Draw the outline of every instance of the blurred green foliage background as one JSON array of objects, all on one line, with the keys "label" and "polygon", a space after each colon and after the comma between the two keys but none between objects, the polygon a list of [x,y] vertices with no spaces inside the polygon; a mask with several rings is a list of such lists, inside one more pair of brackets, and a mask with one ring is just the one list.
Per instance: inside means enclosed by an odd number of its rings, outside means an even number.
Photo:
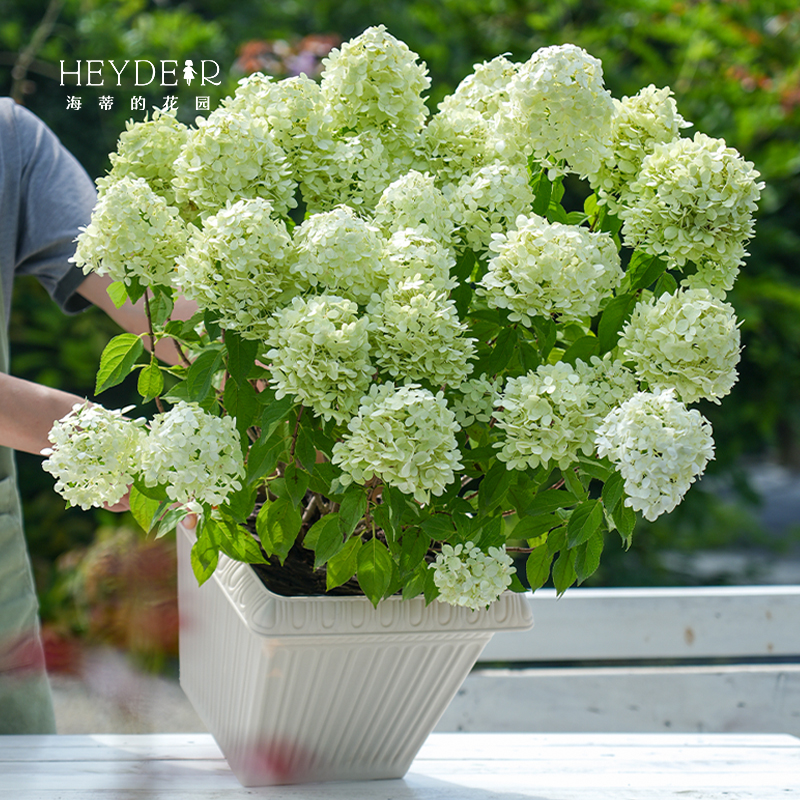
[{"label": "blurred green foliage background", "polygon": [[[767,459],[800,470],[800,55],[800,14],[796,0],[438,0],[387,0],[380,7],[365,0],[239,0],[235,5],[225,0],[52,0],[48,3],[0,0],[0,93],[11,94],[46,121],[95,179],[108,168],[107,156],[130,114],[131,97],[146,94],[147,108],[162,104],[167,90],[131,86],[97,88],[60,86],[60,59],[72,70],[76,59],[216,60],[222,68],[223,85],[204,88],[213,109],[243,74],[241,54],[254,44],[282,40],[291,45],[312,34],[331,34],[345,41],[372,24],[384,24],[427,62],[432,77],[431,110],[477,63],[503,53],[522,61],[541,46],[573,42],[603,60],[607,88],[617,97],[633,94],[647,84],[673,87],[680,112],[702,132],[725,139],[759,168],[766,183],[750,259],[729,298],[742,321],[743,350],[739,382],[721,407],[703,403],[699,409],[713,422],[718,453],[706,479],[673,515],[637,529],[632,552],[619,559],[610,546],[595,581],[609,585],[681,584],[700,580],[674,560],[676,554],[735,547],[749,551],[770,550],[776,560],[800,543],[800,524],[769,531],[758,520],[758,501],[744,467],[754,459]],[[37,284],[21,280],[17,287],[12,321],[13,371],[19,376],[91,396],[96,360],[115,327],[94,310],[71,319],[61,316]],[[43,614],[56,614],[66,595],[56,566],[60,553],[93,542],[97,525],[115,523],[108,515],[65,511],[35,458],[21,457],[20,468],[30,542],[43,592]],[[178,117],[189,123],[195,117],[194,98],[182,89]],[[135,396],[133,387],[123,387],[102,402],[115,408]],[[742,572],[706,577],[706,581],[748,580]],[[101,111],[97,101],[102,94],[114,96],[114,108]],[[67,95],[81,96],[81,110],[68,110]],[[723,496],[707,487],[728,487]]]}]

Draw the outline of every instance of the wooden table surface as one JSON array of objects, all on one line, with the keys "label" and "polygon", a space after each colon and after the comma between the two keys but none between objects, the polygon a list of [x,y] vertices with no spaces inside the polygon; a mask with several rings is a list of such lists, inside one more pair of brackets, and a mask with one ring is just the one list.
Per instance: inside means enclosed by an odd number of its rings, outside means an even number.
[{"label": "wooden table surface", "polygon": [[228,768],[211,735],[205,734],[0,736],[0,800],[196,800],[260,798],[275,800],[470,800],[742,800],[800,800],[800,739],[785,735],[701,734],[432,734],[403,780],[320,784],[252,789],[242,788]]}]

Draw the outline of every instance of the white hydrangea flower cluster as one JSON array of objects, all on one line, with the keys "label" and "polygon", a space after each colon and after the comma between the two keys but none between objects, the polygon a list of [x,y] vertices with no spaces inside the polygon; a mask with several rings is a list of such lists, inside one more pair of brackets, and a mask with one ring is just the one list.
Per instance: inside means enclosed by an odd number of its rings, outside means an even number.
[{"label": "white hydrangea flower cluster", "polygon": [[500,113],[495,147],[502,158],[508,160],[530,155],[550,169],[551,175],[564,171],[559,162],[565,160],[570,170],[584,176],[596,172],[607,144],[609,126],[613,113],[612,97],[604,87],[601,62],[575,45],[568,44],[540,49],[520,67],[508,86],[509,100]]},{"label": "white hydrangea flower cluster", "polygon": [[454,93],[443,100],[439,105],[440,111],[447,111],[453,108],[469,108],[474,110],[487,120],[493,118],[503,107],[509,98],[509,84],[519,70],[520,65],[507,59],[503,54],[489,61],[474,65],[473,72],[461,81]]},{"label": "white hydrangea flower cluster", "polygon": [[691,274],[682,276],[680,285],[686,287],[694,289],[707,289],[711,294],[719,299],[724,300],[727,294],[733,287],[745,258],[748,254],[742,244],[737,251],[735,248],[728,258],[721,260],[703,260],[696,264],[697,270]]},{"label": "white hydrangea flower cluster", "polygon": [[501,390],[502,378],[496,377],[492,380],[483,372],[478,378],[472,378],[463,382],[457,387],[457,391],[449,396],[449,404],[455,415],[460,428],[465,429],[477,422],[488,423],[491,419]]},{"label": "white hydrangea flower cluster", "polygon": [[275,387],[277,398],[291,395],[325,419],[334,419],[340,423],[347,421],[355,412],[362,396],[369,386],[374,369],[371,365],[367,316],[359,317],[357,305],[348,299],[330,295],[305,299],[294,297],[291,304],[278,311],[269,321],[270,331],[266,340],[272,376],[269,382]]},{"label": "white hydrangea flower cluster", "polygon": [[382,265],[388,280],[393,280],[398,283],[418,277],[436,289],[449,291],[457,285],[457,280],[450,277],[450,272],[456,263],[453,251],[416,229],[407,228],[394,232],[385,243],[382,256]]},{"label": "white hydrangea flower cluster", "polygon": [[359,130],[373,126],[385,135],[401,138],[411,138],[421,130],[428,112],[421,94],[431,86],[426,67],[406,45],[389,34],[383,24],[368,29],[339,49],[333,49],[323,63],[325,67],[321,86],[323,97],[330,109],[336,128]]},{"label": "white hydrangea flower cluster", "polygon": [[611,121],[610,147],[597,172],[589,176],[589,182],[613,212],[620,208],[617,200],[636,178],[645,157],[652,152],[656,144],[672,142],[678,137],[681,129],[690,126],[679,113],[670,87],[658,88],[649,84],[632,97],[624,97],[621,101],[614,99],[614,114]]},{"label": "white hydrangea flower cluster", "polygon": [[266,199],[239,200],[203,220],[202,228],[193,230],[185,253],[178,259],[176,282],[188,299],[197,301],[199,306],[217,311],[222,328],[240,332],[244,337],[260,340],[267,334],[267,317],[278,307],[286,293],[296,289],[296,281],[289,273],[285,261],[293,243],[283,222],[274,218],[272,204]]},{"label": "white hydrangea flower cluster", "polygon": [[680,289],[674,294],[664,293],[661,297],[637,304],[620,337],[619,346],[626,358],[634,361],[637,374],[653,391],[673,387],[678,397],[688,404],[704,398],[719,403],[719,398],[728,394],[738,377],[736,369],[740,356],[740,335],[733,307],[717,299],[705,289]]},{"label": "white hydrangea flower cluster", "polygon": [[339,465],[343,471],[341,481],[345,486],[352,482],[363,484],[377,476],[386,483],[413,497],[421,504],[428,504],[431,494],[438,497],[455,478],[455,471],[462,466],[456,436],[458,429],[454,414],[447,406],[443,392],[433,394],[413,383],[398,388],[388,382],[381,385],[373,384],[362,400],[357,414],[348,423],[349,433],[333,446],[332,462]]},{"label": "white hydrangea flower cluster", "polygon": [[[566,362],[551,364],[545,364],[519,378],[509,378],[502,393],[495,402],[497,409],[494,414],[498,427],[504,434],[504,439],[494,445],[499,448],[498,459],[506,463],[508,468],[521,470],[555,462],[561,470],[575,463],[579,454],[590,455],[594,449],[594,431],[610,405],[603,395],[604,384],[592,387],[596,372],[583,366],[579,371]],[[614,381],[614,373],[608,371],[603,376],[606,383]]]},{"label": "white hydrangea flower cluster", "polygon": [[245,470],[235,418],[228,416],[220,418],[207,413],[199,405],[181,401],[170,410],[156,415],[150,426],[150,431],[140,452],[140,469],[146,486],[164,485],[169,499],[198,512],[201,504],[216,505],[223,504],[230,493],[240,490]]},{"label": "white hydrangea flower cluster", "polygon": [[696,410],[689,410],[675,398],[672,390],[666,389],[657,394],[640,392],[609,413],[596,433],[597,453],[610,458],[624,479],[625,503],[651,521],[675,508],[698,476],[703,473],[707,464],[714,456],[714,445],[710,423]]},{"label": "white hydrangea flower cluster", "polygon": [[125,495],[133,481],[138,468],[138,455],[144,435],[145,419],[130,420],[122,416],[131,409],[111,410],[85,403],[74,405],[70,413],[54,423],[48,437],[52,447],[42,450],[42,455],[49,456],[43,463],[43,468],[57,479],[55,488],[70,505],[80,506],[83,510],[115,504]]},{"label": "white hydrangea flower cluster", "polygon": [[434,570],[434,582],[439,590],[439,600],[451,605],[464,606],[474,610],[487,606],[496,600],[511,584],[514,571],[512,558],[502,549],[491,546],[485,554],[471,542],[453,546],[444,544],[434,563],[430,564],[429,568]]},{"label": "white hydrangea flower cluster", "polygon": [[450,197],[452,215],[458,227],[460,234],[475,252],[484,252],[490,247],[493,234],[501,234],[513,227],[516,219],[531,209],[534,197],[529,183],[526,165],[493,163],[463,177]]},{"label": "white hydrangea flower cluster", "polygon": [[435,185],[432,175],[411,170],[407,174],[393,182],[384,190],[373,212],[373,219],[381,228],[389,234],[408,228],[412,228],[431,237],[445,247],[452,246],[453,224],[450,205],[444,195]]},{"label": "white hydrangea flower cluster", "polygon": [[597,356],[592,356],[588,364],[578,358],[574,366],[575,372],[588,388],[587,405],[587,413],[595,418],[599,422],[609,411],[634,395],[638,389],[635,375],[620,361],[614,360],[611,353],[607,353],[602,359]]},{"label": "white hydrangea flower cluster", "polygon": [[529,217],[519,216],[516,221],[516,230],[494,236],[490,248],[496,255],[489,261],[489,270],[479,283],[478,293],[485,295],[490,306],[510,310],[509,319],[531,325],[531,317],[558,314],[561,321],[577,320],[597,314],[603,300],[611,295],[622,279],[619,254],[612,238],[607,233],[590,231],[585,228],[549,222],[533,214]]},{"label": "white hydrangea flower cluster", "polygon": [[143,178],[124,177],[106,189],[96,204],[90,223],[79,235],[75,254],[71,260],[87,273],[94,271],[130,286],[132,279],[140,280],[143,285],[172,286],[176,259],[185,250],[188,234],[176,208],[168,206],[165,199],[154,192]]},{"label": "white hydrangea flower cluster", "polygon": [[189,133],[188,128],[177,120],[174,113],[164,113],[159,109],[155,109],[152,118],[139,122],[127,121],[125,131],[120,135],[116,151],[109,155],[112,167],[108,175],[97,180],[97,186],[101,195],[120,178],[126,177],[143,178],[154,192],[165,199],[170,206],[175,204],[173,181],[175,175],[174,164],[187,140]]},{"label": "white hydrangea flower cluster", "polygon": [[388,285],[388,279],[382,265],[382,258],[384,241],[380,231],[375,225],[359,217],[354,210],[347,206],[341,205],[330,211],[313,215],[295,229],[293,239],[294,249],[289,268],[307,286],[320,286],[327,292],[347,297],[362,305],[366,305],[373,293],[379,293]]},{"label": "white hydrangea flower cluster", "polygon": [[495,160],[497,156],[490,144],[492,140],[490,123],[475,109],[453,104],[434,115],[420,137],[419,154],[430,166],[436,178],[437,183],[443,187],[449,184],[456,184],[465,176]]},{"label": "white hydrangea flower cluster", "polygon": [[271,201],[277,214],[284,215],[298,204],[294,197],[296,185],[291,176],[291,170],[284,151],[278,146],[265,122],[261,119],[219,108],[206,118],[197,117],[198,127],[192,131],[180,155],[175,162],[175,192],[178,203],[192,204],[202,216],[210,215],[227,202],[247,198],[262,197]]},{"label": "white hydrangea flower cluster", "polygon": [[657,256],[665,256],[671,265],[682,266],[688,261],[729,263],[741,257],[742,247],[754,232],[753,214],[764,184],[758,181],[759,173],[722,139],[714,139],[698,132],[693,139],[678,139],[670,143],[655,145],[652,153],[645,158],[637,179],[629,187],[620,215],[623,221],[623,234],[626,244]]},{"label": "white hydrangea flower cluster", "polygon": [[459,383],[473,370],[470,360],[474,354],[474,340],[465,336],[466,325],[459,320],[454,301],[447,298],[447,293],[438,291],[419,278],[398,284],[391,283],[379,301],[370,304],[370,331],[376,363],[393,377],[413,381],[425,380],[435,386],[447,383]]}]

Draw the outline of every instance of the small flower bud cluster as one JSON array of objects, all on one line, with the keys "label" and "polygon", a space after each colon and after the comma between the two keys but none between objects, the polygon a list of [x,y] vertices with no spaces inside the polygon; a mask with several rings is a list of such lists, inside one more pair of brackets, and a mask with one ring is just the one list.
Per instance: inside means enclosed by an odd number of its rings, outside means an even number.
[{"label": "small flower bud cluster", "polygon": [[502,548],[490,547],[488,553],[484,553],[471,542],[453,546],[444,544],[434,563],[429,566],[434,572],[434,582],[439,590],[439,600],[451,605],[464,606],[474,610],[487,606],[496,600],[510,586],[514,570],[512,559]]},{"label": "small flower bud cluster", "polygon": [[690,486],[705,469],[707,462],[714,457],[714,445],[710,423],[696,410],[689,410],[675,398],[672,390],[666,389],[657,394],[640,392],[609,413],[598,428],[596,436],[597,452],[601,457],[606,456],[615,463],[624,480],[625,504],[652,521],[662,514],[672,511],[681,501]]},{"label": "small flower bud cluster", "polygon": [[43,468],[57,478],[55,489],[71,505],[80,506],[83,510],[115,504],[126,494],[138,469],[138,455],[145,436],[144,419],[130,420],[122,415],[131,409],[107,410],[99,405],[75,404],[70,413],[54,423],[48,437],[53,447],[41,451],[48,457],[43,463]]},{"label": "small flower bud cluster", "polygon": [[362,484],[377,476],[386,483],[413,497],[421,504],[428,504],[431,494],[439,496],[455,478],[454,471],[462,466],[456,436],[458,429],[453,413],[447,406],[442,391],[435,395],[413,383],[397,388],[391,382],[380,385],[373,384],[362,400],[357,414],[348,423],[349,433],[334,445],[332,461],[344,470],[341,480],[344,485],[354,482]]},{"label": "small flower bud cluster", "polygon": [[672,295],[665,293],[659,298],[637,304],[630,320],[622,331],[618,345],[626,358],[634,361],[637,375],[655,391],[673,387],[678,397],[688,404],[704,398],[719,403],[719,398],[728,394],[738,377],[736,369],[740,356],[740,335],[733,307],[715,298],[706,289],[682,289]]}]

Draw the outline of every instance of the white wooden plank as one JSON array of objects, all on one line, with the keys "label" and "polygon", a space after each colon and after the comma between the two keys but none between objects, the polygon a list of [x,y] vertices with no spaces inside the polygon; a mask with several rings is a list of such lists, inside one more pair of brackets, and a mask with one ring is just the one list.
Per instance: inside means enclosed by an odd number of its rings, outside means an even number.
[{"label": "white wooden plank", "polygon": [[[405,780],[243,789],[217,759],[202,761],[187,755],[184,760],[166,761],[158,758],[160,749],[182,749],[187,742],[176,737],[153,744],[146,736],[132,742],[130,737],[105,737],[103,742],[84,737],[83,747],[96,750],[155,749],[155,760],[113,762],[102,759],[83,761],[47,760],[48,751],[70,752],[70,745],[47,747],[46,737],[36,737],[50,775],[41,773],[29,763],[13,765],[25,771],[9,770],[11,763],[5,761],[0,782],[0,800],[190,800],[261,798],[276,800],[473,800],[669,800],[692,798],[696,800],[775,800],[800,796],[800,741],[791,737],[762,736],[600,735],[441,734],[432,736]],[[20,736],[0,738],[0,753],[18,749]],[[214,746],[209,737],[199,737],[191,746]]]},{"label": "white wooden plank", "polygon": [[573,589],[557,599],[554,591],[540,590],[529,597],[534,616],[534,627],[531,631],[495,634],[481,657],[482,662],[503,661],[621,660],[643,658],[689,658],[771,656],[800,656],[800,586],[767,586],[763,587],[708,587],[685,589]]},{"label": "white wooden plank", "polygon": [[663,731],[686,732],[781,732],[800,735],[800,665],[782,665],[778,667],[757,666],[539,669],[473,671],[440,720],[436,731],[544,731],[650,732]]}]

